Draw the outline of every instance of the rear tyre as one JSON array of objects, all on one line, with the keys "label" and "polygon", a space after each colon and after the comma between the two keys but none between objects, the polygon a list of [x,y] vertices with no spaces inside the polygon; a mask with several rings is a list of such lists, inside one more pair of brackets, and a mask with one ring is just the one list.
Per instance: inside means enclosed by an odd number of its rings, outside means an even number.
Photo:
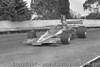
[{"label": "rear tyre", "polygon": [[75,39],[76,37],[76,29],[74,27],[71,29],[71,33],[72,35],[71,40]]},{"label": "rear tyre", "polygon": [[61,37],[61,43],[64,44],[69,44],[71,39],[71,34],[69,32],[65,31],[63,31],[63,34],[62,32],[60,39]]},{"label": "rear tyre", "polygon": [[86,29],[87,28],[83,26],[79,26],[76,30],[77,37],[80,38],[86,38],[87,33]]},{"label": "rear tyre", "polygon": [[32,30],[28,32],[27,37],[28,39],[35,38],[37,37],[36,32],[35,30]]}]

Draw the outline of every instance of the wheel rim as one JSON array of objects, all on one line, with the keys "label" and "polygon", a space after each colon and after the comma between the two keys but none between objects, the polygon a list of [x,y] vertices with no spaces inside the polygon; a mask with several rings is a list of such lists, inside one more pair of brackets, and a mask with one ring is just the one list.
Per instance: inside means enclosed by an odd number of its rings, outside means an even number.
[{"label": "wheel rim", "polygon": [[70,42],[70,36],[68,39],[68,42]]},{"label": "wheel rim", "polygon": [[87,34],[87,32],[85,32],[85,37]]}]

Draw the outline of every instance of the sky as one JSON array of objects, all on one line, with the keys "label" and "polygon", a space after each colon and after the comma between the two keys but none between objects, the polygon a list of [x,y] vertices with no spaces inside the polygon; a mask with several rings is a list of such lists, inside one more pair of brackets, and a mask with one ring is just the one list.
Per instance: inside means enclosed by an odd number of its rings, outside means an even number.
[{"label": "sky", "polygon": [[[70,2],[70,8],[75,11],[79,13],[83,16],[87,15],[89,12],[88,11],[84,11],[83,6],[83,2],[84,4],[85,0],[69,0]],[[32,0],[24,0],[28,2],[28,4],[27,4],[29,8],[30,1]]]},{"label": "sky", "polygon": [[70,8],[75,11],[78,12],[83,16],[87,15],[89,12],[90,11],[84,11],[83,7],[83,3],[87,0],[69,0],[70,2]]}]

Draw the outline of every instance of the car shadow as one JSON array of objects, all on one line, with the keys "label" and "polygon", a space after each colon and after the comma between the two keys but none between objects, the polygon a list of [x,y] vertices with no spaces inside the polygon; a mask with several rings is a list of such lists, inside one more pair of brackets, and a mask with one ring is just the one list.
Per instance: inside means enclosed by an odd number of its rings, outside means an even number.
[{"label": "car shadow", "polygon": [[29,44],[25,45],[28,46],[39,47],[55,47],[60,46],[58,44],[50,43],[44,43],[40,45],[35,45]]}]

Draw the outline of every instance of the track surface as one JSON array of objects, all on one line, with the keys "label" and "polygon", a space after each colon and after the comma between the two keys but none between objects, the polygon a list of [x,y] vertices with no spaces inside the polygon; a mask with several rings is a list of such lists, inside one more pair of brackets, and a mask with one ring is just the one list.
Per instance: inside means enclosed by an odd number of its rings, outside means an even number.
[{"label": "track surface", "polygon": [[[100,30],[91,30],[89,31],[88,32],[87,39],[80,39],[76,38],[76,39],[71,41],[71,44],[67,45],[59,44],[46,45],[40,46],[34,46],[22,44],[22,40],[23,42],[26,38],[26,34],[17,34],[7,35],[1,36],[0,34],[0,67],[78,67],[90,60],[94,58],[99,55],[100,55]],[[40,35],[43,33],[38,33],[38,35]]]}]

